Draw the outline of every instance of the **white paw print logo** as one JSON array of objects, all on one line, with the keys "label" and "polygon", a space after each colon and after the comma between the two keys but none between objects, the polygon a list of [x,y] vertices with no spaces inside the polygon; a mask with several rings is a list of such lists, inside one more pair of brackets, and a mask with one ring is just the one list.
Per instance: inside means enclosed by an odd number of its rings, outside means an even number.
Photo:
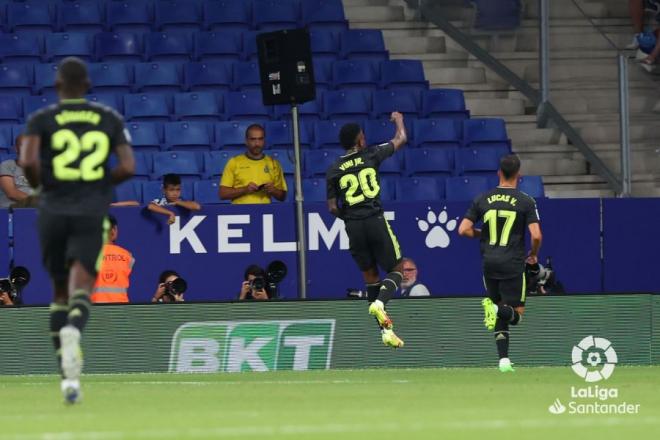
[{"label": "white paw print logo", "polygon": [[450,244],[451,239],[448,233],[454,231],[457,225],[457,219],[453,219],[449,220],[447,211],[445,206],[440,213],[436,215],[429,206],[429,211],[425,219],[416,218],[420,232],[427,232],[425,243],[428,248],[433,248],[438,247],[443,248],[447,248]]}]

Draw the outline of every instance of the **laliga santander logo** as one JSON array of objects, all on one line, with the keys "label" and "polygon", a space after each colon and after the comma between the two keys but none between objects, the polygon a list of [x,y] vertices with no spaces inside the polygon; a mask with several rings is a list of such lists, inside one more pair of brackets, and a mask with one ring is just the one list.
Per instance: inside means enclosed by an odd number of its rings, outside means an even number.
[{"label": "laliga santander logo", "polygon": [[[618,361],[618,357],[609,340],[602,338],[592,336],[588,336],[581,340],[579,344],[573,347],[572,354],[572,370],[579,376],[585,379],[586,382],[597,382],[601,380],[607,379],[611,376]],[[585,365],[585,361],[591,368],[601,367],[597,370],[590,371],[589,367]]]}]

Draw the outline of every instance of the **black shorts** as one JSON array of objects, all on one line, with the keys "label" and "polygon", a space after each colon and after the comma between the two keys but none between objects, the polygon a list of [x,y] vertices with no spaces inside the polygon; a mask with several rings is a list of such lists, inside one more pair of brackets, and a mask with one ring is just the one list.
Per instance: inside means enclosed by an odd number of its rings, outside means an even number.
[{"label": "black shorts", "polygon": [[66,215],[50,213],[46,211],[39,211],[38,225],[42,254],[43,264],[53,279],[57,281],[63,281],[67,279],[71,263],[75,260],[79,261],[91,275],[96,276],[100,259],[102,248],[107,239],[110,226],[107,216],[73,215]]},{"label": "black shorts", "polygon": [[526,297],[526,282],[524,273],[513,278],[505,279],[484,278],[484,282],[487,292],[487,296],[496,304],[505,304],[513,307],[524,306]]},{"label": "black shorts", "polygon": [[345,220],[345,227],[349,240],[350,251],[353,257],[361,271],[366,271],[377,266],[387,272],[391,272],[401,260],[401,251],[397,239],[383,215],[376,215],[365,219],[355,220]]}]

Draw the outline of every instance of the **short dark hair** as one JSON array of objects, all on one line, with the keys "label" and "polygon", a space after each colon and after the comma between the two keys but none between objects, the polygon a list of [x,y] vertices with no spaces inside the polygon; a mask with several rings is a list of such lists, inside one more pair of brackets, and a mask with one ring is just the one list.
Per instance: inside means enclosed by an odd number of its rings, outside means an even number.
[{"label": "short dark hair", "polygon": [[262,125],[255,123],[250,125],[246,128],[245,135],[245,139],[249,138],[248,137],[249,132],[254,129],[258,129],[262,131],[265,135],[265,129]]},{"label": "short dark hair", "polygon": [[265,277],[266,273],[264,269],[259,266],[255,264],[252,264],[247,267],[244,273],[244,280],[247,281],[249,275],[253,275],[257,277],[262,276],[260,277]]},{"label": "short dark hair", "polygon": [[112,227],[116,227],[118,224],[117,220],[115,216],[111,214],[108,214],[108,219],[112,229]]},{"label": "short dark hair", "polygon": [[65,89],[70,90],[80,91],[84,92],[90,85],[87,67],[85,63],[80,58],[74,57],[65,57],[58,66],[57,75],[62,84]]},{"label": "short dark hair", "polygon": [[160,274],[158,283],[161,284],[165,283],[166,279],[170,277],[171,276],[175,276],[180,279],[180,276],[176,271],[168,269],[169,270],[165,270]]},{"label": "short dark hair", "polygon": [[164,188],[169,185],[180,185],[181,183],[181,179],[179,175],[174,173],[168,173],[170,174],[165,174],[163,177],[163,186]]},{"label": "short dark hair", "polygon": [[501,158],[499,167],[502,174],[505,179],[510,179],[514,177],[520,170],[521,164],[519,159],[517,155],[513,154],[509,154]]},{"label": "short dark hair", "polygon": [[339,139],[340,143],[345,150],[349,150],[355,146],[357,142],[357,138],[361,131],[360,125],[356,123],[348,123],[343,125],[340,131],[339,135]]}]

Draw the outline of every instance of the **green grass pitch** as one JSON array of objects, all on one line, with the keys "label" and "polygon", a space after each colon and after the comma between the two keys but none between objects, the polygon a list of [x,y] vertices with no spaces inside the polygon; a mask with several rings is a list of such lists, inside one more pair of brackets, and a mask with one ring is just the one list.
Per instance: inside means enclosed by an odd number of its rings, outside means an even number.
[{"label": "green grass pitch", "polygon": [[660,367],[618,367],[611,378],[597,386],[618,389],[618,398],[603,403],[631,403],[640,405],[637,415],[587,414],[551,414],[547,408],[558,398],[568,408],[568,401],[593,402],[595,398],[571,399],[571,387],[582,388],[586,386],[569,368],[521,368],[515,374],[502,374],[495,369],[404,369],[220,374],[208,375],[143,374],[135,375],[90,375],[83,378],[84,402],[67,408],[61,401],[58,378],[51,376],[0,377],[0,439],[35,439],[54,440],[93,439],[256,439],[266,438],[289,439],[484,439],[658,439],[660,435]]}]

